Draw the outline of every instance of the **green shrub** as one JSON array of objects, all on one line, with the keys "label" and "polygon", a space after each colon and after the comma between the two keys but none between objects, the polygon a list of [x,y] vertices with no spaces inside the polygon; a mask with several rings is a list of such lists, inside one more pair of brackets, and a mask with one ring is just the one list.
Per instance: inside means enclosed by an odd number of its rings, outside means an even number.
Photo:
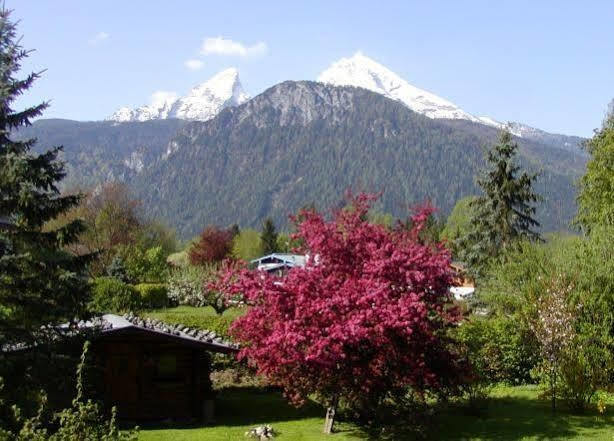
[{"label": "green shrub", "polygon": [[219,313],[223,312],[226,308],[224,296],[221,293],[208,289],[208,284],[218,278],[218,264],[208,264],[201,266],[192,266],[177,268],[172,272],[168,280],[168,296],[171,302],[175,305],[183,305],[199,307],[207,306],[211,306]]},{"label": "green shrub", "polygon": [[169,267],[167,263],[167,258],[162,247],[157,246],[145,249],[135,245],[125,245],[118,248],[116,257],[122,260],[129,281],[135,283],[161,283],[165,282],[169,274]]},{"label": "green shrub", "polygon": [[137,310],[141,308],[141,297],[138,291],[131,285],[125,283],[113,278],[101,277],[95,279],[92,284],[92,299],[89,306],[91,311],[99,313],[111,313],[124,312],[132,310]]},{"label": "green shrub", "polygon": [[[84,396],[85,388],[84,375],[88,350],[90,343],[86,342],[83,348],[81,359],[76,371],[77,387],[77,393],[70,406],[58,412],[50,412],[45,406],[47,402],[46,395],[43,390],[38,411],[34,417],[26,418],[17,404],[6,402],[0,397],[0,410],[4,414],[10,414],[10,424],[3,424],[0,428],[0,441],[71,441],[75,440],[102,441],[136,441],[138,437],[138,427],[131,430],[120,430],[117,420],[117,411],[115,407],[111,408],[110,418],[98,403]],[[0,393],[3,388],[3,381],[0,377]]]},{"label": "green shrub", "polygon": [[160,308],[166,308],[169,304],[168,294],[166,285],[162,284],[146,283],[142,283],[134,286],[140,295],[141,299],[141,304],[143,308],[151,309]]},{"label": "green shrub", "polygon": [[252,229],[243,229],[238,235],[234,237],[232,253],[234,257],[248,262],[251,260],[261,257],[263,253],[262,245],[259,232]]},{"label": "green shrub", "polygon": [[482,318],[473,316],[456,329],[455,337],[463,346],[474,370],[482,382],[491,383],[505,382],[512,385],[532,382],[531,372],[539,360],[538,350],[534,339],[529,329],[524,326],[522,322],[510,317],[501,317]]}]

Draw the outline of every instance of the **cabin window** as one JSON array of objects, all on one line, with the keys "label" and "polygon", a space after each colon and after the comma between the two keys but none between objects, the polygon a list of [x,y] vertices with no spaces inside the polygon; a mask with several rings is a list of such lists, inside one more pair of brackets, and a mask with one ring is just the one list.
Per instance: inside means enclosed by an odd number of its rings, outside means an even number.
[{"label": "cabin window", "polygon": [[157,367],[157,377],[160,379],[175,379],[177,376],[177,359],[175,355],[168,354],[166,355],[162,355],[158,358]]}]

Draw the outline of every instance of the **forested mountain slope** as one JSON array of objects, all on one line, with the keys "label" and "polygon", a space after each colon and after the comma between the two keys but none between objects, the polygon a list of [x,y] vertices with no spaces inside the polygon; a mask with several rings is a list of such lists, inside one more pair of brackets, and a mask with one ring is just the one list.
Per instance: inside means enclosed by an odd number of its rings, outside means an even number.
[{"label": "forested mountain slope", "polygon": [[57,119],[43,119],[35,122],[30,126],[22,128],[16,135],[21,138],[29,138],[34,137],[38,139],[35,149],[42,151],[53,146],[61,145],[65,148],[61,158],[66,161],[67,176],[62,183],[63,188],[80,187],[90,187],[105,181],[116,180],[130,182],[135,176],[164,155],[173,136],[187,122],[177,119],[159,120],[143,122],[134,122],[118,123],[105,121],[85,122]]},{"label": "forested mountain slope", "polygon": [[[398,216],[406,216],[407,208],[428,198],[446,215],[460,197],[477,193],[475,177],[482,167],[483,149],[497,139],[497,129],[464,121],[433,120],[412,111],[400,103],[361,88],[332,86],[313,82],[288,82],[273,87],[239,107],[226,109],[211,121],[187,123],[169,143],[171,154],[136,175],[132,181],[138,194],[149,211],[164,218],[186,237],[194,234],[207,224],[227,225],[237,222],[242,226],[258,226],[264,217],[271,216],[279,223],[286,224],[288,215],[312,201],[320,208],[339,204],[346,189],[382,192],[380,209]],[[534,171],[542,171],[543,176],[536,190],[545,197],[539,216],[546,231],[566,228],[575,210],[575,193],[574,182],[584,169],[585,158],[577,154],[519,138],[523,163]]]}]

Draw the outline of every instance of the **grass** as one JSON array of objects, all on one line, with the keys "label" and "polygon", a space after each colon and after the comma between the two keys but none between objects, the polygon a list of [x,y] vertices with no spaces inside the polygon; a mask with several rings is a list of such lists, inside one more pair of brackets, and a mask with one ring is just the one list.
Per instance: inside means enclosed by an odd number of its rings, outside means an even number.
[{"label": "grass", "polygon": [[209,306],[202,307],[182,306],[172,308],[167,308],[144,312],[142,315],[171,323],[181,323],[190,326],[197,323],[200,320],[206,320],[212,317],[218,316],[213,307]]},{"label": "grass", "polygon": [[612,409],[614,401],[610,399],[608,412],[600,416],[595,409],[587,410],[585,415],[572,415],[561,402],[556,415],[552,415],[549,401],[537,399],[538,391],[536,386],[522,386],[520,387],[500,387],[494,390],[487,409],[482,417],[469,416],[463,413],[462,409],[450,408],[440,415],[436,439],[448,440],[495,441],[581,440],[614,441],[614,413]]},{"label": "grass", "polygon": [[[289,406],[280,393],[257,389],[244,388],[242,389],[227,389],[221,392],[216,402],[218,421],[215,426],[203,427],[178,426],[165,428],[161,427],[146,427],[141,430],[139,441],[154,441],[170,439],[174,441],[189,441],[196,440],[219,441],[245,440],[244,432],[258,425],[271,424],[279,434],[278,439],[295,441],[331,440],[321,433],[323,424],[324,411],[314,403],[310,403],[303,407],[298,409]],[[347,431],[333,435],[335,440],[357,440],[361,439],[353,436],[342,425],[342,429]],[[350,431],[355,429],[349,426]]]},{"label": "grass", "polygon": [[[614,441],[614,401],[610,399],[608,412],[602,416],[591,410],[584,415],[573,415],[562,408],[554,417],[551,413],[549,403],[538,399],[536,387],[524,386],[520,387],[500,387],[494,390],[487,409],[481,417],[470,416],[464,407],[459,405],[450,406],[436,415],[427,439],[467,441],[517,441],[578,440]],[[338,426],[339,432],[329,436],[321,434],[324,410],[313,402],[299,409],[288,406],[279,392],[265,391],[257,389],[228,389],[221,392],[217,401],[218,423],[214,426],[207,427],[191,426],[150,426],[141,429],[140,441],[168,440],[179,441],[205,440],[219,441],[245,440],[244,433],[256,425],[271,424],[280,434],[278,440],[299,441],[315,441],[319,440],[348,441],[371,439],[353,424],[343,423]],[[401,441],[412,438],[389,438]]]},{"label": "grass", "polygon": [[219,316],[211,306],[200,307],[182,306],[172,308],[168,308],[142,312],[142,316],[152,318],[171,324],[182,324],[192,328],[212,330],[222,335],[226,335],[231,322],[245,311],[243,308],[230,308],[226,310]]}]

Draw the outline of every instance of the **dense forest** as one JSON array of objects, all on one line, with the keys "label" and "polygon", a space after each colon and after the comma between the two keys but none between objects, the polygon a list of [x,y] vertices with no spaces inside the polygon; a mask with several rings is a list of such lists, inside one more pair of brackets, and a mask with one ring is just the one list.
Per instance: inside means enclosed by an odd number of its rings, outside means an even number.
[{"label": "dense forest", "polygon": [[[268,216],[281,226],[288,225],[288,215],[310,202],[324,209],[339,204],[346,189],[383,193],[376,209],[404,219],[409,207],[428,199],[440,210],[440,216],[447,216],[458,199],[478,192],[475,182],[483,164],[484,149],[495,141],[498,133],[494,128],[465,121],[433,120],[413,112],[400,103],[363,89],[348,87],[334,87],[312,82],[284,82],[269,89],[242,106],[227,109],[211,121],[189,123],[173,119],[133,123],[79,122],[60,120],[42,120],[21,130],[20,136],[38,138],[42,145],[64,145],[68,176],[62,187],[89,187],[104,181],[119,180],[130,184],[146,211],[173,226],[183,238],[192,237],[208,224],[228,225],[236,223],[243,227],[256,227]],[[541,174],[535,189],[545,198],[538,215],[544,231],[566,230],[575,210],[575,182],[584,170],[587,156],[583,153],[518,138],[521,165]]]}]

